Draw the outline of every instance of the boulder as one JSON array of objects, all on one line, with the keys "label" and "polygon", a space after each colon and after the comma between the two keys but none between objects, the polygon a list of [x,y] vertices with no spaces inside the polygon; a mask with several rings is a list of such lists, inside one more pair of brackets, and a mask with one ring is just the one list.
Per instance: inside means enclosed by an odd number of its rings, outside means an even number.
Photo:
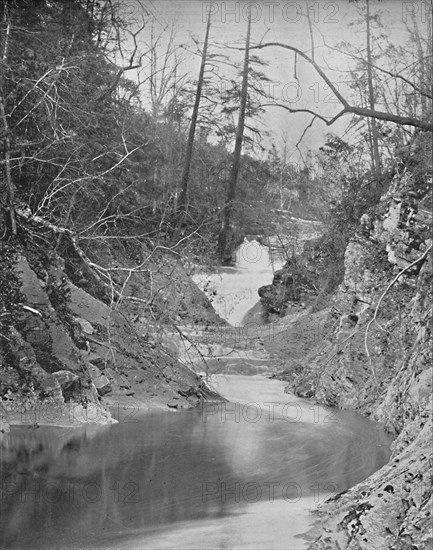
[{"label": "boulder", "polygon": [[167,406],[170,408],[176,409],[181,408],[181,404],[182,406],[180,399],[178,398],[180,397],[174,396],[167,402]]},{"label": "boulder", "polygon": [[39,398],[44,399],[48,398],[52,398],[56,402],[60,403],[64,402],[63,394],[61,386],[57,379],[52,374],[46,373],[41,367],[33,369],[32,374],[37,380],[39,384]]},{"label": "boulder", "polygon": [[53,375],[57,380],[61,386],[62,390],[67,390],[71,388],[75,384],[79,381],[79,377],[75,374],[69,371],[65,370],[54,372]]},{"label": "boulder", "polygon": [[6,433],[10,431],[10,427],[8,423],[0,417],[0,434],[2,434]]},{"label": "boulder", "polygon": [[88,368],[92,381],[98,393],[101,397],[112,391],[112,387],[110,382],[108,378],[99,370],[99,368],[89,363]]},{"label": "boulder", "polygon": [[60,384],[53,375],[45,371],[38,362],[34,351],[31,345],[25,341],[20,333],[15,329],[11,329],[10,333],[12,342],[14,347],[14,354],[20,383],[22,387],[23,380],[26,380],[26,384],[29,394],[36,396],[36,391],[40,399],[51,398],[60,403],[64,401]]},{"label": "boulder", "polygon": [[80,317],[75,317],[74,319],[80,326],[83,333],[87,334],[91,334],[95,333],[93,325],[88,321],[87,320]]},{"label": "boulder", "polygon": [[305,398],[310,398],[314,396],[314,391],[311,383],[307,382],[301,384],[295,389],[295,393],[298,397]]}]

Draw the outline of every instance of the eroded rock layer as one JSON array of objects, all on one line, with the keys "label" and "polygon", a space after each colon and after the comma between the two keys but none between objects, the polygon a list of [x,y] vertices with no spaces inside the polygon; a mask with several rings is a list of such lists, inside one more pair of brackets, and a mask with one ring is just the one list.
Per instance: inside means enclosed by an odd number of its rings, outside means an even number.
[{"label": "eroded rock layer", "polygon": [[432,496],[433,441],[432,436],[432,292],[433,274],[431,250],[432,207],[429,181],[420,182],[408,174],[403,177],[396,176],[388,190],[377,205],[362,217],[359,229],[344,250],[344,277],[325,308],[315,313],[309,310],[297,320],[301,336],[312,329],[308,345],[301,349],[301,337],[291,356],[283,337],[273,344],[273,349],[287,357],[282,366],[291,390],[303,397],[313,397],[319,402],[347,409],[353,409],[382,423],[397,438],[393,441],[391,462],[362,483],[332,499],[319,510],[317,528],[312,534],[311,550],[348,549],[352,550],[407,549],[427,550],[433,547]]},{"label": "eroded rock layer", "polygon": [[20,246],[15,253],[14,273],[21,295],[21,304],[14,317],[14,325],[3,338],[0,356],[1,431],[6,431],[13,423],[67,425],[89,422],[105,423],[113,421],[107,407],[117,404],[144,408],[167,407],[176,409],[194,406],[205,400],[219,398],[206,385],[204,381],[179,360],[164,337],[164,329],[180,319],[190,321],[194,318],[210,325],[224,323],[216,315],[204,294],[190,281],[179,262],[163,256],[155,265],[151,290],[146,275],[140,272],[120,277],[113,289],[116,300],[110,299],[109,289],[89,284],[90,276],[71,277],[71,269],[53,249],[46,251]]}]

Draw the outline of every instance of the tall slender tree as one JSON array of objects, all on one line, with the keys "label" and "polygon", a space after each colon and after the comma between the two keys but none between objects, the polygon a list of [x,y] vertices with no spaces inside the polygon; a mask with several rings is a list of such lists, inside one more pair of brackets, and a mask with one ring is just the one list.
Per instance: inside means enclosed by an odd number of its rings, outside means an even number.
[{"label": "tall slender tree", "polygon": [[233,226],[233,214],[240,168],[240,164],[245,124],[245,117],[248,94],[248,79],[249,73],[250,51],[251,25],[251,11],[249,9],[243,69],[241,94],[238,120],[233,157],[233,162],[228,185],[227,197],[223,215],[222,228],[219,236],[218,249],[220,259],[223,263],[227,263],[231,261],[233,242],[235,238],[235,234]]},{"label": "tall slender tree", "polygon": [[208,15],[205,38],[202,54],[200,70],[197,85],[194,105],[192,114],[184,163],[181,184],[181,190],[179,200],[179,211],[182,213],[186,212],[188,203],[188,188],[190,169],[194,145],[195,132],[198,118],[206,65],[208,45],[211,22],[211,11],[209,11]]},{"label": "tall slender tree", "polygon": [[[368,87],[369,107],[373,112],[375,108],[375,102],[373,81],[372,62],[371,24],[370,15],[370,0],[366,0],[366,25],[367,59],[367,75]],[[374,172],[379,172],[381,163],[380,158],[378,137],[377,122],[375,118],[371,118],[370,123],[371,132],[372,166]]]},{"label": "tall slender tree", "polygon": [[4,136],[5,150],[4,168],[7,193],[7,208],[9,211],[12,235],[16,235],[17,231],[15,215],[15,187],[12,179],[11,170],[11,142],[9,125],[5,105],[5,78],[4,76],[8,61],[8,54],[11,29],[11,17],[8,2],[5,2],[3,8],[2,21],[4,28],[2,43],[1,67],[0,76],[0,115],[3,127],[2,132]]}]

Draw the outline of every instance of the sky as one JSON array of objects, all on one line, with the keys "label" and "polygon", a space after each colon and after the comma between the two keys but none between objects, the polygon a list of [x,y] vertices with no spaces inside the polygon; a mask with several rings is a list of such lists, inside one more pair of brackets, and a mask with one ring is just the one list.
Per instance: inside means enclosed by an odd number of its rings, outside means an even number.
[{"label": "sky", "polygon": [[[276,41],[292,45],[307,53],[311,53],[311,41],[307,16],[308,12],[313,28],[316,61],[325,70],[339,90],[349,94],[346,82],[348,77],[349,59],[325,46],[335,46],[343,41],[347,41],[361,48],[365,47],[365,26],[360,17],[356,3],[346,0],[323,1],[319,0],[280,1],[276,0],[245,1],[157,0],[143,0],[161,28],[174,22],[179,43],[187,44],[194,35],[202,43],[205,32],[207,10],[212,11],[211,48],[219,48],[241,64],[241,53],[229,48],[235,46],[241,46],[245,39],[247,4],[252,8],[252,41],[256,43]],[[265,71],[272,82],[265,86],[277,102],[281,101],[292,108],[309,108],[327,117],[340,111],[340,105],[313,68],[307,62],[298,62],[296,78],[294,72],[294,57],[292,53],[280,48],[268,48],[256,52],[269,64]],[[419,26],[426,25],[427,15],[431,8],[430,0],[415,0],[411,2],[400,0],[370,0],[372,16],[380,10],[383,27],[379,29],[395,44],[402,44],[407,38],[405,23],[414,16]],[[313,117],[305,114],[292,114],[279,107],[267,107],[264,117],[264,125],[270,134],[267,144],[274,142],[281,148],[282,136],[286,137],[290,154],[299,159],[295,146]],[[317,150],[324,142],[329,131],[343,136],[351,117],[346,115],[336,124],[330,127],[317,120],[304,136],[301,147],[304,152],[309,148]],[[192,79],[198,78],[199,57],[188,56],[185,67],[190,73]]]}]

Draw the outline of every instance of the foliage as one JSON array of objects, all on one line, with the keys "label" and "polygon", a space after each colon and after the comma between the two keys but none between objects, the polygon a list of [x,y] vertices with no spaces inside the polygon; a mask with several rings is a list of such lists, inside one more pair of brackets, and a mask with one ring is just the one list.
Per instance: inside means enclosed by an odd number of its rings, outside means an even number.
[{"label": "foliage", "polygon": [[10,327],[16,323],[22,308],[23,297],[20,291],[21,283],[17,274],[16,269],[18,250],[18,246],[10,242],[0,242],[0,332],[2,336],[2,340],[1,345],[7,347],[8,337],[7,337]]},{"label": "foliage", "polygon": [[[173,27],[156,36],[155,23],[149,15],[140,27],[129,24],[119,2],[100,3],[89,0],[26,0],[22,2],[7,0],[2,7],[0,93],[6,116],[0,133],[11,138],[1,140],[2,152],[9,152],[11,173],[18,207],[74,234],[77,244],[85,251],[97,251],[101,243],[119,249],[127,237],[137,247],[150,252],[160,245],[196,255],[212,248],[219,230],[227,183],[232,163],[233,117],[237,108],[240,90],[232,58],[211,50],[205,77],[208,84],[199,118],[190,174],[188,211],[180,234],[174,233],[193,91],[181,62],[188,49],[178,47]],[[381,195],[396,164],[392,156],[406,134],[398,126],[382,121],[376,126],[381,136],[381,152],[387,144],[389,152],[381,174],[373,173],[369,166],[368,130],[364,128],[349,142],[332,135],[316,156],[309,155],[299,167],[288,161],[288,152],[271,146],[267,156],[250,147],[259,134],[258,117],[263,112],[265,64],[252,55],[249,71],[250,86],[246,112],[248,137],[242,160],[235,210],[237,226],[245,233],[272,231],[272,209],[290,210],[291,214],[303,217],[318,217],[332,226],[329,235],[338,236],[336,248],[351,235],[360,217]],[[149,50],[127,52],[128,44],[136,43],[135,28],[151,35],[142,42]],[[399,66],[401,52],[389,46],[382,56]],[[365,66],[355,64],[358,85],[365,88]],[[76,256],[76,252],[58,236],[59,249],[66,255]],[[128,79],[128,70],[137,63],[139,78]],[[416,109],[407,107],[405,113],[419,115],[425,107],[419,104]],[[353,56],[360,56],[345,43],[344,49]],[[230,61],[232,65],[227,76],[222,75]],[[375,83],[381,81],[376,70]]]}]

